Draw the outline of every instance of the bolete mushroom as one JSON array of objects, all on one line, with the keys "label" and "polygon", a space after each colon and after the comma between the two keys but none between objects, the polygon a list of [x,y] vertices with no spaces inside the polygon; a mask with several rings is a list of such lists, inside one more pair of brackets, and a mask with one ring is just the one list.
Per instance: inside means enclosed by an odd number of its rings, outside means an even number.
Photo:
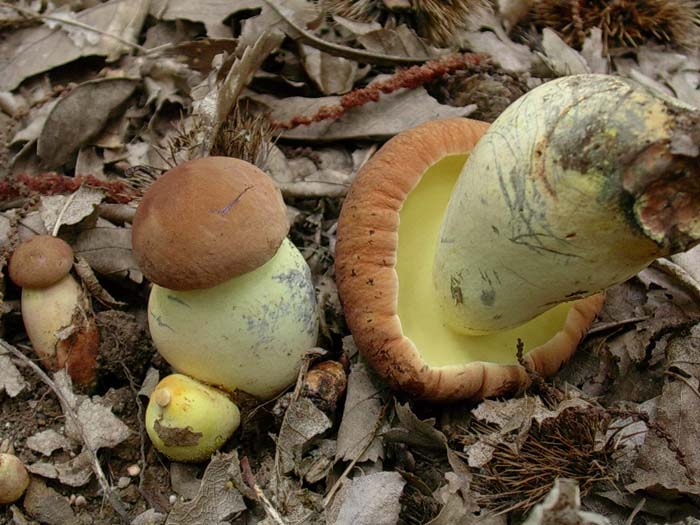
[{"label": "bolete mushroom", "polygon": [[700,112],[675,100],[655,94],[627,79],[601,75],[570,76],[544,84],[518,99],[491,125],[465,119],[431,122],[393,137],[360,171],[344,203],[338,225],[336,272],[346,318],[360,350],[393,386],[422,398],[448,400],[494,396],[515,391],[527,384],[528,375],[516,362],[518,339],[522,341],[528,366],[543,375],[553,375],[573,353],[602,304],[601,291],[634,275],[657,257],[688,249],[700,239],[698,152],[700,141]]},{"label": "bolete mushroom", "polygon": [[251,164],[234,158],[208,157],[187,162],[167,172],[148,188],[135,214],[132,237],[134,253],[145,276],[153,282],[148,307],[149,328],[155,345],[161,355],[179,372],[231,392],[239,390],[261,399],[271,398],[294,381],[305,352],[316,344],[318,319],[314,288],[309,268],[300,252],[286,237],[289,227],[285,206],[280,191],[267,175]]},{"label": "bolete mushroom", "polygon": [[86,292],[70,273],[73,263],[73,252],[70,246],[60,238],[47,235],[37,235],[21,243],[12,254],[8,267],[9,278],[17,285],[22,287],[21,308],[24,325],[34,351],[48,370],[56,371],[65,367],[74,382],[84,385],[93,384],[96,374],[96,360],[99,344],[99,334]]},{"label": "bolete mushroom", "polygon": [[240,413],[238,408],[224,392],[181,374],[173,374],[161,380],[152,393],[147,407],[145,421],[147,432],[155,447],[172,460],[186,462],[196,462],[205,460],[228,440],[240,424]]}]

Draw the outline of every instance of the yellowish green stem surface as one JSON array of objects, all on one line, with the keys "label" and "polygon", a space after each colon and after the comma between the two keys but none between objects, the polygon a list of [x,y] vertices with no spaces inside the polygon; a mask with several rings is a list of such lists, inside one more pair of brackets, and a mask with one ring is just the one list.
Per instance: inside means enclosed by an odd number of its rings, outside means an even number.
[{"label": "yellowish green stem surface", "polygon": [[[467,363],[473,361],[485,361],[503,364],[517,363],[516,352],[518,337],[523,341],[526,351],[544,343],[562,328],[571,303],[560,304],[521,326],[493,334],[478,336],[469,336],[458,333],[449,328],[441,317],[437,297],[434,291],[432,275],[434,258],[442,221],[453,189],[467,156],[452,156],[439,161],[425,173],[416,188],[411,191],[400,212],[399,240],[397,269],[399,280],[399,299],[398,310],[404,335],[412,340],[428,365],[435,367]],[[464,220],[478,220],[478,217],[466,218]]]}]

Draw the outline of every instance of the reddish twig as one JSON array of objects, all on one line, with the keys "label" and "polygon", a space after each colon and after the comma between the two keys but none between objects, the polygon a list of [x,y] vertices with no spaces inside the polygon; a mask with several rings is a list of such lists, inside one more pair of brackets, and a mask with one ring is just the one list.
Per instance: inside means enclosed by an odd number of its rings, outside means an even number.
[{"label": "reddish twig", "polygon": [[291,129],[301,125],[307,125],[329,119],[337,119],[343,116],[349,109],[361,106],[369,102],[377,102],[382,94],[388,94],[403,88],[412,89],[448,74],[479,64],[486,58],[482,55],[469,53],[452,55],[427,62],[425,64],[400,70],[387,79],[376,82],[366,87],[354,90],[342,96],[338,105],[321,107],[316,114],[309,116],[296,116],[288,121],[273,120],[272,125],[279,129]]},{"label": "reddish twig", "polygon": [[82,185],[99,189],[105,192],[106,196],[109,201],[120,203],[127,203],[139,197],[140,193],[126,182],[120,181],[105,181],[91,175],[84,176],[80,175],[74,177],[62,175],[52,172],[35,175],[24,173],[0,181],[0,202],[21,197],[29,197],[37,195],[53,195],[70,193],[76,191]]}]

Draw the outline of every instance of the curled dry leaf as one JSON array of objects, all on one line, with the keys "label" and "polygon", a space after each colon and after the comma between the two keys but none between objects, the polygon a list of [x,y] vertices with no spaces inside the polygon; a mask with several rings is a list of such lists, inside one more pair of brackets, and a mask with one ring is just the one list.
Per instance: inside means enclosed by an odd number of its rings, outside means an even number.
[{"label": "curled dry leaf", "polygon": [[295,469],[301,462],[304,454],[314,441],[331,427],[331,420],[308,398],[301,397],[291,402],[285,414],[279,433],[277,444],[276,456],[281,472],[285,474]]},{"label": "curled dry leaf", "polygon": [[97,136],[117,110],[129,99],[138,84],[138,80],[127,78],[105,78],[82,83],[56,104],[49,115],[38,138],[37,152],[47,167],[52,168],[60,166],[69,161],[74,152]]},{"label": "curled dry leaf", "polygon": [[302,46],[301,47],[304,68],[311,79],[322,92],[327,95],[343,94],[351,91],[358,76],[358,66],[357,62],[325,53],[309,46]]},{"label": "curled dry leaf", "polygon": [[610,525],[610,521],[601,515],[581,510],[580,492],[577,483],[572,480],[562,478],[557,480],[543,503],[535,507],[523,525],[546,525],[554,523],[565,525]]},{"label": "curled dry leaf", "polygon": [[401,25],[395,28],[382,28],[362,34],[357,39],[361,45],[370,51],[387,55],[400,56],[420,60],[427,60],[441,56],[449,52],[447,49],[439,49],[429,45],[405,25]]},{"label": "curled dry leaf", "polygon": [[186,20],[203,23],[207,31],[208,36],[214,38],[231,38],[231,29],[223,22],[229,17],[239,11],[260,8],[263,0],[237,0],[233,3],[229,0],[208,0],[205,8],[201,3],[188,0],[151,0],[149,14],[159,20]]}]

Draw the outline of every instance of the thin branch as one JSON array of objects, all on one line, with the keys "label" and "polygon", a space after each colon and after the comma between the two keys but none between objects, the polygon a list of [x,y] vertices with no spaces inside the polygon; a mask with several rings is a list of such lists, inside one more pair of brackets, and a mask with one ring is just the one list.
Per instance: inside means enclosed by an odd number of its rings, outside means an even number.
[{"label": "thin branch", "polygon": [[23,353],[0,337],[0,347],[24,363],[52,390],[59,400],[65,415],[70,418],[80,433],[82,439],[91,461],[91,467],[104,494],[117,514],[127,523],[130,521],[128,514],[123,503],[112,489],[100,464],[95,451],[89,447],[84,428],[72,406],[54,382],[42,369]]}]

